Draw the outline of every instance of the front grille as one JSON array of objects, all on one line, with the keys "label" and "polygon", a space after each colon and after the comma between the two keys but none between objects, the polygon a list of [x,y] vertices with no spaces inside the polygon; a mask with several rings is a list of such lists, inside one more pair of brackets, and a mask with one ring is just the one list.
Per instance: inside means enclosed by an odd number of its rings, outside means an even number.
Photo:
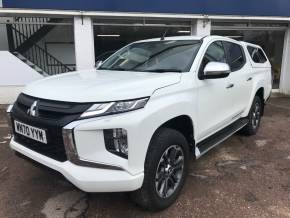
[{"label": "front grille", "polygon": [[[81,113],[88,109],[92,104],[85,104],[65,102],[46,100],[33,97],[27,95],[21,94],[14,105],[12,112],[13,130],[14,128],[14,120],[42,129],[46,131],[47,140],[47,144],[42,143],[26,137],[19,134],[14,131],[14,137],[15,141],[28,148],[41,154],[56,160],[63,162],[67,160],[66,154],[62,137],[62,128],[79,117]],[[31,106],[35,101],[38,101],[38,112],[39,112],[37,117],[33,117],[27,114],[27,112]]]}]

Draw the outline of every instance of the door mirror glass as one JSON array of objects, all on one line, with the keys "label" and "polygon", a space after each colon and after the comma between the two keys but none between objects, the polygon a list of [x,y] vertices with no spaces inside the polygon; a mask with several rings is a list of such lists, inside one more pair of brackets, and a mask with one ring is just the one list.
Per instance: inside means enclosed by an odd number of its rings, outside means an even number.
[{"label": "door mirror glass", "polygon": [[217,62],[210,62],[205,66],[204,70],[204,74],[203,79],[212,79],[223,78],[227,77],[230,73],[230,67],[227,63]]}]

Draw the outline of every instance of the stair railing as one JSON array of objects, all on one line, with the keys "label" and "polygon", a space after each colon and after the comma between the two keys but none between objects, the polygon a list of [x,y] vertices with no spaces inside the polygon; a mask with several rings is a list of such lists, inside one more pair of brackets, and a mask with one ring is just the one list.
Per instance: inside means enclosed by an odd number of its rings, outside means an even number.
[{"label": "stair railing", "polygon": [[[34,34],[48,23],[51,19],[52,18],[48,18],[22,17],[16,17],[15,20],[15,22],[12,26],[29,38],[34,35]],[[30,24],[31,23],[33,24]]]},{"label": "stair railing", "polygon": [[[38,45],[34,43],[31,47],[21,54],[31,62],[41,69],[46,73],[49,75],[54,75],[71,71],[73,70],[71,69],[56,58],[50,54],[44,49]],[[11,26],[11,30],[14,37],[14,48],[15,48],[19,47],[22,43],[29,39],[29,38],[17,29]]]}]

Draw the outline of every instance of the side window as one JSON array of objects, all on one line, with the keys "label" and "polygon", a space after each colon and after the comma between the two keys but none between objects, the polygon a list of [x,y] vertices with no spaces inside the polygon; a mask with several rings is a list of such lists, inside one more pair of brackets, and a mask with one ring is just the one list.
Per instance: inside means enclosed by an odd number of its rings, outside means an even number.
[{"label": "side window", "polygon": [[225,52],[223,47],[222,42],[218,41],[214,42],[208,47],[208,48],[203,58],[199,71],[200,75],[202,74],[206,65],[210,62],[221,62],[226,63],[226,57]]},{"label": "side window", "polygon": [[267,59],[263,52],[260,48],[257,48],[249,46],[247,48],[250,55],[252,59],[255,63],[264,63],[268,60]]},{"label": "side window", "polygon": [[225,50],[227,57],[227,61],[230,67],[232,72],[236,71],[242,68],[246,62],[244,54],[243,49],[240,45],[234,43],[228,42],[223,42]]}]

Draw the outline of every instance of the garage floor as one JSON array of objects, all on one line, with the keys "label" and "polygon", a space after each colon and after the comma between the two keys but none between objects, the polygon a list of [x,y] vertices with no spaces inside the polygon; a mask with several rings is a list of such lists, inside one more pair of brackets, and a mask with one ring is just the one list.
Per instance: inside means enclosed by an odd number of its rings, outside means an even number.
[{"label": "garage floor", "polygon": [[239,135],[235,135],[197,161],[192,161],[190,167],[190,173],[182,194],[172,207],[159,213],[153,213],[142,211],[130,202],[126,194],[122,193],[109,194],[86,194],[75,188],[61,176],[53,172],[35,167],[26,161],[15,157],[8,147],[8,129],[4,117],[4,106],[0,107],[0,217],[11,217],[15,218],[32,217],[46,217],[50,218],[63,217],[144,217],[148,216],[159,217],[274,217],[290,217],[290,98],[272,98],[268,104],[260,131],[257,136],[247,138]]}]

